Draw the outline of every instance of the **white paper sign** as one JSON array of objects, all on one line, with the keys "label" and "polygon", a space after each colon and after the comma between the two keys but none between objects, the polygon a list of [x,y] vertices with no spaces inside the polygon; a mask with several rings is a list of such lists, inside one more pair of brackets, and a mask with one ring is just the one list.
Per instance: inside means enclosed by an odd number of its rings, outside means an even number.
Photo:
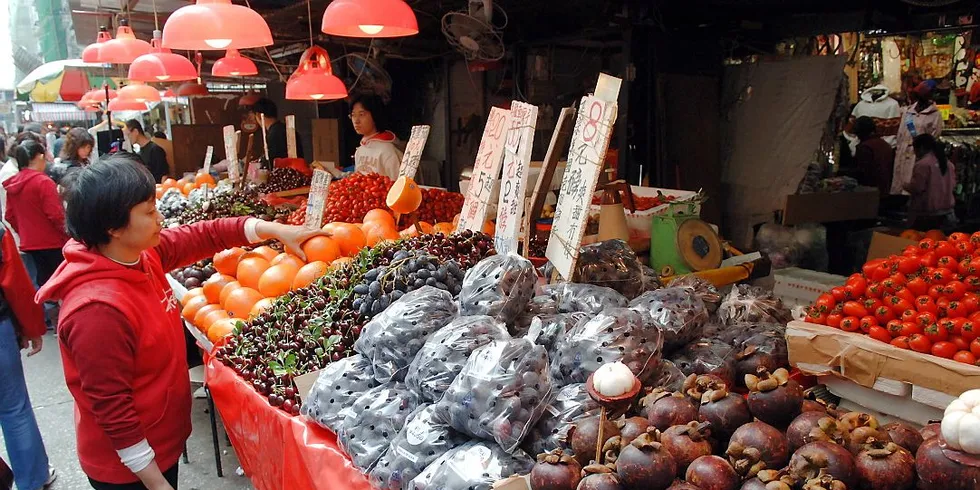
[{"label": "white paper sign", "polygon": [[263,154],[266,161],[269,161],[269,156],[267,140],[267,133],[265,123],[265,118],[264,114],[260,114],[260,124],[262,132],[263,144]]},{"label": "white paper sign", "polygon": [[508,127],[504,143],[503,171],[499,195],[494,245],[499,254],[517,253],[518,238],[526,201],[527,174],[530,161],[538,110],[536,106],[517,101],[513,101]]},{"label": "white paper sign", "polygon": [[406,176],[414,179],[418,169],[422,155],[430,130],[430,126],[426,125],[412,126],[411,135],[406,147],[399,170],[399,177]]},{"label": "white paper sign", "polygon": [[577,260],[589,213],[589,208],[604,161],[612,130],[617,114],[616,100],[605,101],[593,96],[583,97],[573,133],[566,168],[564,174],[546,254],[563,278],[570,279]]},{"label": "white paper sign", "polygon": [[209,173],[213,157],[213,153],[214,147],[208,144],[206,151],[205,159],[203,169],[203,173],[208,174]]},{"label": "white paper sign", "polygon": [[297,147],[295,127],[295,115],[287,115],[285,118],[286,129],[287,149],[287,156],[290,158],[297,158]]},{"label": "white paper sign", "polygon": [[235,127],[231,125],[223,126],[223,139],[226,156],[228,162],[228,169],[229,177],[232,182],[237,182],[240,177],[240,172],[237,154],[237,142],[235,136]]},{"label": "white paper sign", "polygon": [[330,173],[317,169],[314,173],[311,184],[307,207],[305,226],[310,229],[316,229],[321,227],[325,203],[328,195],[329,185],[331,181]]},{"label": "white paper sign", "polygon": [[502,160],[504,136],[506,132],[511,111],[493,106],[488,118],[477,154],[466,195],[456,231],[469,230],[476,232],[481,231],[486,218],[488,204],[493,188],[499,177]]}]

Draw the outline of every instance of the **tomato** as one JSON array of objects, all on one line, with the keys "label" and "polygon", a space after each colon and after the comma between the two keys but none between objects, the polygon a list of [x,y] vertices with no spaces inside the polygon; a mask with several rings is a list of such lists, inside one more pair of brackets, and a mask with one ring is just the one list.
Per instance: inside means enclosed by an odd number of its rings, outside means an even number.
[{"label": "tomato", "polygon": [[914,300],[910,301],[902,297],[897,295],[888,297],[884,303],[885,306],[892,308],[896,316],[901,315],[904,311],[914,309],[915,307]]},{"label": "tomato", "polygon": [[892,338],[886,329],[879,326],[871,326],[867,334],[872,338],[873,338],[882,342],[889,343],[891,342]]},{"label": "tomato", "polygon": [[974,246],[968,242],[961,242],[956,242],[955,246],[957,250],[959,257],[966,257],[971,255],[974,251]]},{"label": "tomato", "polygon": [[938,323],[939,327],[944,329],[951,335],[955,334],[955,330],[956,326],[951,318],[941,318]]},{"label": "tomato", "polygon": [[859,327],[861,331],[865,333],[869,333],[871,327],[878,326],[877,321],[874,316],[869,315],[861,318],[859,322]]},{"label": "tomato", "polygon": [[947,241],[941,241],[936,243],[934,250],[938,258],[946,257],[950,257],[954,258],[957,257],[957,250],[955,246],[951,243]]},{"label": "tomato", "polygon": [[949,235],[948,240],[954,242],[962,242],[969,243],[970,239],[970,235],[960,232],[955,232]]},{"label": "tomato", "polygon": [[847,316],[841,320],[840,326],[841,330],[852,332],[858,331],[860,322],[859,318],[852,316]]},{"label": "tomato", "polygon": [[928,238],[919,241],[918,246],[919,250],[927,251],[935,249],[936,245],[936,241]]},{"label": "tomato", "polygon": [[835,305],[836,305],[836,301],[830,293],[825,293],[820,295],[814,303],[813,306],[817,311],[824,313],[831,312]]},{"label": "tomato", "polygon": [[924,335],[919,334],[915,334],[910,336],[908,340],[909,347],[916,352],[929,353],[932,346],[932,342]]},{"label": "tomato", "polygon": [[910,302],[914,302],[916,295],[911,292],[907,287],[903,287],[896,292],[895,296],[905,299]]},{"label": "tomato", "polygon": [[923,333],[931,342],[945,341],[948,339],[949,335],[946,329],[942,328],[937,324],[934,323],[923,328]]},{"label": "tomato", "polygon": [[841,313],[829,313],[826,317],[826,325],[835,328],[840,328],[840,324],[843,317]]},{"label": "tomato", "polygon": [[880,300],[876,298],[866,298],[858,302],[870,313],[873,314],[876,309],[881,306],[884,306],[884,303]]},{"label": "tomato", "polygon": [[953,343],[944,341],[940,341],[933,344],[930,351],[932,355],[939,357],[950,359],[954,356],[958,349],[956,347]]},{"label": "tomato", "polygon": [[964,318],[971,313],[970,312],[965,304],[959,301],[951,301],[947,309],[947,316],[954,318]]},{"label": "tomato", "polygon": [[842,302],[848,300],[846,291],[843,286],[838,286],[840,287],[835,287],[831,289],[831,293],[836,302]]},{"label": "tomato", "polygon": [[980,310],[980,296],[970,292],[968,292],[960,299],[967,307],[970,313]]},{"label": "tomato", "polygon": [[943,317],[947,316],[948,308],[950,302],[949,298],[941,297],[935,301],[937,310],[936,311],[937,317]]},{"label": "tomato", "polygon": [[937,285],[944,285],[948,283],[953,280],[953,274],[950,270],[943,268],[935,268],[931,270],[929,275],[931,283]]},{"label": "tomato", "polygon": [[878,307],[874,311],[874,316],[877,321],[877,325],[884,325],[891,321],[896,319],[896,315],[892,309],[883,305]]},{"label": "tomato", "polygon": [[928,311],[922,311],[917,314],[915,318],[915,323],[924,329],[929,326],[937,322],[937,317],[935,313]]},{"label": "tomato", "polygon": [[931,268],[936,266],[937,262],[937,257],[935,253],[930,251],[931,252],[926,252],[920,255],[919,258],[921,265],[926,268]]},{"label": "tomato", "polygon": [[875,282],[879,282],[883,280],[892,274],[891,270],[888,264],[883,261],[875,266],[871,271],[870,275],[867,276],[869,280]]},{"label": "tomato", "polygon": [[977,273],[977,269],[971,266],[971,260],[964,259],[959,262],[958,267],[958,272],[966,276],[973,275]]},{"label": "tomato", "polygon": [[905,277],[901,274],[896,273],[882,281],[882,286],[884,287],[885,291],[893,294],[895,293],[904,287],[906,283]]},{"label": "tomato", "polygon": [[863,296],[869,282],[860,274],[854,274],[850,276],[845,284],[845,289],[849,289],[851,291],[852,297],[857,298]]},{"label": "tomato", "polygon": [[921,267],[921,261],[914,257],[903,257],[898,259],[898,263],[897,268],[900,273],[909,275],[918,273]]},{"label": "tomato", "polygon": [[951,336],[948,341],[955,345],[957,350],[969,350],[969,342],[963,338],[959,336]]},{"label": "tomato", "polygon": [[901,321],[897,319],[888,321],[885,327],[891,337],[897,337],[901,336],[903,326]]},{"label": "tomato", "polygon": [[962,335],[962,330],[964,325],[970,321],[965,318],[959,317],[961,318],[951,318],[949,319],[952,324],[951,329],[948,329],[951,334],[956,335]]},{"label": "tomato", "polygon": [[915,301],[915,307],[917,311],[922,312],[926,312],[937,313],[938,309],[934,300],[929,296],[918,296]]},{"label": "tomato", "polygon": [[827,314],[825,313],[821,313],[813,314],[812,312],[805,317],[805,321],[809,323],[824,325],[826,324],[826,320]]},{"label": "tomato", "polygon": [[865,277],[870,277],[873,275],[873,271],[886,260],[878,258],[880,259],[874,259],[867,262],[862,266],[862,271]]},{"label": "tomato", "polygon": [[980,338],[978,338],[971,341],[970,346],[970,352],[975,356],[980,357]]},{"label": "tomato", "polygon": [[975,365],[977,361],[977,357],[968,350],[960,350],[951,358],[955,361],[960,362],[972,365]]},{"label": "tomato", "polygon": [[867,309],[860,303],[856,301],[848,301],[844,304],[843,313],[847,316],[851,316],[860,318],[868,315]]},{"label": "tomato", "polygon": [[941,268],[946,269],[952,272],[959,272],[959,264],[956,258],[952,256],[942,256],[937,261],[937,268]]},{"label": "tomato", "polygon": [[906,310],[901,314],[901,320],[904,322],[915,322],[915,318],[919,313],[914,309]]},{"label": "tomato", "polygon": [[930,287],[928,291],[928,296],[934,299],[940,298],[943,294],[943,289],[942,285],[937,284]]},{"label": "tomato", "polygon": [[976,245],[980,244],[980,231],[976,232],[974,232],[970,237],[970,242],[976,246]]},{"label": "tomato", "polygon": [[900,336],[891,340],[890,344],[894,346],[899,348],[908,350],[910,348],[909,343],[909,338],[904,336]]},{"label": "tomato", "polygon": [[914,334],[923,334],[923,329],[919,325],[913,322],[904,322],[904,320],[901,324],[900,336],[904,336],[908,337]]},{"label": "tomato", "polygon": [[962,280],[968,287],[971,292],[975,292],[980,291],[980,277],[973,275],[969,275]]},{"label": "tomato", "polygon": [[959,333],[963,338],[969,342],[971,342],[979,336],[980,332],[980,328],[971,320],[965,320],[959,329]]},{"label": "tomato", "polygon": [[902,252],[902,256],[911,257],[917,257],[920,253],[920,249],[915,245],[908,245]]},{"label": "tomato", "polygon": [[929,285],[924,278],[920,277],[916,277],[908,281],[906,285],[906,289],[916,296],[921,296],[927,294],[929,289]]},{"label": "tomato", "polygon": [[885,293],[883,286],[877,282],[869,283],[865,292],[868,297],[877,298],[881,298]]}]

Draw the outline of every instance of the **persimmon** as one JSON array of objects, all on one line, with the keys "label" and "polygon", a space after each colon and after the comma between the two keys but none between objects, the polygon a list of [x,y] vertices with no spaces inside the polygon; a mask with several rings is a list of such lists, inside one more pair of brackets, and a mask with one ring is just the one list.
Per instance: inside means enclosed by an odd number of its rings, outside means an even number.
[{"label": "persimmon", "polygon": [[299,268],[293,264],[289,263],[274,265],[268,268],[259,279],[258,290],[264,297],[277,297],[289,292]]},{"label": "persimmon", "polygon": [[202,295],[192,298],[184,304],[181,314],[184,319],[192,322],[196,314],[200,309],[209,304],[206,298]]},{"label": "persimmon", "polygon": [[207,328],[207,337],[211,342],[216,344],[222,339],[234,333],[237,327],[237,323],[244,320],[237,318],[224,318],[215,322]]},{"label": "persimmon", "polygon": [[225,305],[225,309],[231,316],[240,317],[246,317],[257,302],[265,298],[259,291],[246,287],[241,287],[234,290],[228,295]]},{"label": "persimmon", "polygon": [[182,189],[186,184],[191,182],[188,177],[182,177],[176,181],[175,187]]},{"label": "persimmon", "polygon": [[155,189],[156,200],[157,199],[161,199],[166,190],[161,184],[156,184]]},{"label": "persimmon", "polygon": [[311,262],[316,261],[331,262],[341,255],[341,251],[339,245],[333,239],[322,236],[316,236],[303,243],[301,248],[306,256],[306,259]]},{"label": "persimmon", "polygon": [[219,273],[213,275],[207,280],[204,283],[202,287],[204,294],[210,304],[218,304],[220,301],[220,294],[225,285],[235,280],[236,278],[229,275]]},{"label": "persimmon", "polygon": [[322,276],[328,271],[329,267],[327,263],[322,261],[313,261],[300,268],[296,273],[291,286],[293,290],[309,286],[311,284],[317,279]]},{"label": "persimmon", "polygon": [[365,225],[369,223],[383,222],[388,223],[393,226],[395,225],[395,220],[393,215],[389,211],[382,209],[372,209],[366,213],[363,220],[362,220]]},{"label": "persimmon", "polygon": [[433,225],[433,233],[441,233],[445,235],[451,234],[455,229],[451,223],[445,222],[441,222]]},{"label": "persimmon", "polygon": [[208,173],[206,173],[202,170],[195,175],[194,183],[199,187],[206,184],[216,185],[215,179]]},{"label": "persimmon", "polygon": [[393,225],[389,225],[385,223],[376,223],[372,228],[371,226],[367,232],[366,230],[367,245],[372,247],[385,240],[397,240],[402,237],[400,235]]},{"label": "persimmon", "polygon": [[214,304],[209,304],[203,306],[199,308],[192,318],[191,323],[198,327],[200,330],[203,318],[208,314],[218,311],[224,311],[220,305]]},{"label": "persimmon", "polygon": [[249,318],[253,318],[259,315],[269,308],[273,304],[274,298],[264,298],[255,303],[249,313]]},{"label": "persimmon", "polygon": [[270,265],[273,266],[281,264],[289,264],[294,265],[297,270],[307,264],[294,254],[284,252],[279,254],[275,258],[270,261]]},{"label": "persimmon", "polygon": [[181,187],[181,191],[185,196],[190,194],[193,190],[197,188],[195,184],[192,182],[187,182]]},{"label": "persimmon", "polygon": [[225,307],[228,296],[235,290],[241,288],[241,284],[237,281],[231,281],[224,286],[221,291],[219,295],[219,299],[218,303],[223,307]]},{"label": "persimmon", "polygon": [[186,305],[189,301],[195,297],[199,296],[204,297],[203,287],[198,287],[189,290],[182,296],[181,301],[181,305]]},{"label": "persimmon", "polygon": [[228,275],[236,275],[238,263],[241,258],[247,251],[239,246],[221,251],[214,255],[213,260],[213,265],[216,271]]},{"label": "persimmon", "polygon": [[933,229],[926,232],[924,238],[932,239],[933,240],[940,241],[945,240],[946,236],[942,231],[937,229]]},{"label": "persimmon", "polygon": [[174,179],[172,178],[168,178],[163,181],[162,186],[164,190],[165,190],[176,187],[178,182]]},{"label": "persimmon", "polygon": [[243,257],[237,267],[237,278],[241,285],[253,289],[257,289],[259,280],[261,276],[271,265],[268,260],[260,256]]},{"label": "persimmon", "polygon": [[[418,230],[421,234],[434,234],[434,225],[431,224],[424,221],[420,221],[414,226],[417,226]],[[453,224],[453,228],[455,229],[455,224]]]},{"label": "persimmon", "polygon": [[354,225],[345,223],[340,223],[331,230],[331,238],[337,243],[340,248],[341,253],[345,256],[352,257],[366,246],[367,240],[364,232],[358,227]]}]

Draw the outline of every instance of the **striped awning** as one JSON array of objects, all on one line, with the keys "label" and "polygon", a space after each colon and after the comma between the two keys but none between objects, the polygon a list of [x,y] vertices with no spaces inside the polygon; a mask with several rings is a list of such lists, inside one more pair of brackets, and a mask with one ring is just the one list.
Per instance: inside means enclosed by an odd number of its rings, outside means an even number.
[{"label": "striped awning", "polygon": [[86,112],[80,109],[73,103],[47,103],[33,102],[31,105],[31,119],[35,121],[45,122],[85,121],[95,118],[94,113]]}]

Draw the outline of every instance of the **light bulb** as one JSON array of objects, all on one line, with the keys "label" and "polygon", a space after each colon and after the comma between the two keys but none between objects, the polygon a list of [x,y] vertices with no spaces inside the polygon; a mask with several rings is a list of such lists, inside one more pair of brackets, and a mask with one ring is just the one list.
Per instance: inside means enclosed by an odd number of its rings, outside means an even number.
[{"label": "light bulb", "polygon": [[318,100],[324,97],[324,94],[311,94],[310,97],[315,100]]},{"label": "light bulb", "polygon": [[381,25],[358,25],[359,29],[363,32],[370,35],[374,35],[380,33],[385,27]]},{"label": "light bulb", "polygon": [[206,39],[205,42],[207,45],[215,49],[222,49],[230,45],[232,41],[231,39]]},{"label": "light bulb", "polygon": [[234,76],[237,76],[241,73],[237,71],[233,71],[229,73]]},{"label": "light bulb", "polygon": [[170,77],[170,75],[159,75],[154,78],[156,78],[161,81],[164,81],[169,79]]}]

